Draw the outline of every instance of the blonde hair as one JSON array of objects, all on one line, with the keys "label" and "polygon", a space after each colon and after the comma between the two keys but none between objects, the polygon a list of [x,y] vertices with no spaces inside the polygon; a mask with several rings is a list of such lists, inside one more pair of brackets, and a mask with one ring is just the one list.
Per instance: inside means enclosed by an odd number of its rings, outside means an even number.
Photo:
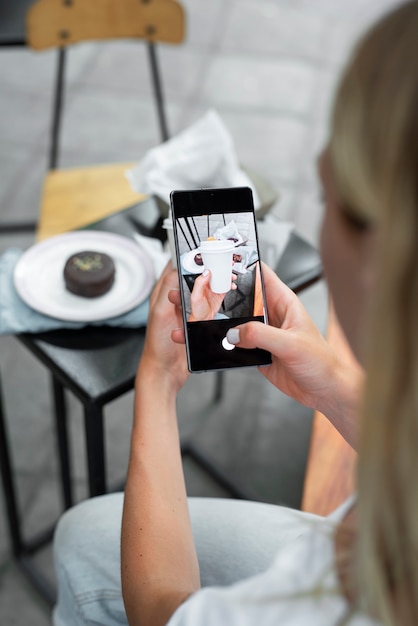
[{"label": "blonde hair", "polygon": [[367,380],[363,405],[359,447],[358,484],[359,525],[356,549],[357,584],[360,607],[375,614],[387,625],[417,626],[418,622],[418,211],[418,4],[416,0],[402,5],[380,20],[358,44],[341,80],[335,102],[331,124],[330,156],[337,185],[347,211],[377,231],[378,241],[376,260],[377,283],[368,325],[368,357],[366,362]]}]

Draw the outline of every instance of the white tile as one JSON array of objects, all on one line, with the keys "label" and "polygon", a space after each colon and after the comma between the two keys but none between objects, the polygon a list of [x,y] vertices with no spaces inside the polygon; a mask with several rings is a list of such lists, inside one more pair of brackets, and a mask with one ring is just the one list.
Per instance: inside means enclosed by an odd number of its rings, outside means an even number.
[{"label": "white tile", "polygon": [[228,16],[227,24],[222,37],[221,49],[227,51],[249,52],[259,54],[281,55],[285,57],[305,58],[317,60],[320,51],[326,19],[318,13],[303,11],[285,3],[268,0],[234,0],[233,9]]},{"label": "white tile", "polygon": [[[56,72],[58,55],[56,50],[35,51],[28,48],[12,48],[2,48],[0,52],[0,73],[2,80],[2,91],[24,94],[36,94],[42,92],[46,95],[52,93]],[[66,75],[70,85],[77,80],[97,53],[99,44],[93,43],[82,43],[70,47],[67,52]]]},{"label": "white tile", "polygon": [[2,92],[0,99],[0,134],[1,138],[0,151],[3,154],[8,154],[13,147],[17,146],[19,150],[24,146],[30,146],[36,142],[48,132],[51,114],[51,99],[40,92],[34,95],[22,94],[18,94],[10,92]]},{"label": "white tile", "polygon": [[337,17],[342,20],[351,19],[365,20],[383,13],[392,7],[401,3],[401,0],[352,0],[348,2],[345,0],[284,0],[285,4],[289,4],[295,8],[303,11],[312,12],[320,15]]},{"label": "white tile", "polygon": [[151,145],[159,141],[159,135],[156,114],[149,100],[131,95],[126,95],[121,101],[117,95],[107,93],[102,95],[92,88],[83,88],[71,99],[67,106],[63,125],[62,140],[62,151],[81,151],[86,153],[86,161],[89,162],[88,154],[100,152],[107,156],[107,160],[112,161],[116,150],[119,154],[121,146],[126,146],[126,152],[131,153],[133,147],[139,140]]},{"label": "white tile", "polygon": [[5,150],[0,152],[0,220],[4,210],[4,205],[9,193],[12,193],[16,185],[19,184],[20,177],[20,173],[27,162],[27,155],[24,147],[16,147],[7,154]]},{"label": "white tile", "polygon": [[186,15],[186,44],[190,45],[196,48],[212,48],[216,46],[223,29],[225,21],[230,9],[231,0],[200,0],[182,0]]},{"label": "white tile", "polygon": [[273,178],[280,183],[294,183],[298,176],[299,170],[299,160],[308,128],[306,124],[301,120],[283,115],[267,115],[243,113],[232,113],[227,110],[221,110],[220,115],[232,136],[239,160],[245,165],[257,171],[269,179]]},{"label": "white tile", "polygon": [[0,196],[0,207],[1,219],[13,221],[26,220],[36,220],[38,216],[42,186],[45,173],[47,168],[46,161],[46,150],[42,147],[38,150],[35,146],[27,155],[26,161],[22,165],[15,173],[14,177],[8,181],[3,178],[3,174],[0,170],[0,179],[9,183],[3,196]]},{"label": "white tile", "polygon": [[[149,55],[145,42],[141,41],[125,41],[121,40],[98,44],[97,53],[80,77],[78,83],[87,86],[99,88],[98,93],[108,93],[119,96],[122,101],[125,95],[153,96],[153,88]],[[160,73],[163,93],[168,98],[172,97],[185,98],[189,97],[201,72],[201,59],[206,56],[206,52],[193,50],[188,47],[167,44],[156,46],[156,56]]]},{"label": "white tile", "polygon": [[248,109],[257,109],[261,111],[278,111],[299,116],[309,116],[310,108],[312,101],[316,75],[315,67],[300,61],[286,59],[272,60],[268,57],[254,59],[250,56],[226,55],[215,56],[208,72],[201,99],[214,106],[223,106],[234,107],[238,111]]}]

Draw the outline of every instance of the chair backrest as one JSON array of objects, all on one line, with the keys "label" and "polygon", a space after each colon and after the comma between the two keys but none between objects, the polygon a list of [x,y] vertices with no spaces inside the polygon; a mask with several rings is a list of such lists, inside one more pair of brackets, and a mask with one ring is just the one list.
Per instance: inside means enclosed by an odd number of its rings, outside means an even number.
[{"label": "chair backrest", "polygon": [[36,50],[42,50],[54,47],[62,47],[82,41],[124,38],[136,38],[154,42],[178,44],[184,40],[185,32],[185,14],[182,5],[176,0],[38,0],[27,12],[27,45]]},{"label": "chair backrest", "polygon": [[162,85],[155,49],[155,43],[180,44],[185,38],[185,10],[178,0],[38,0],[28,9],[26,21],[26,37],[27,45],[36,51],[57,48],[59,53],[55,87],[49,162],[49,169],[55,169],[58,163],[59,141],[65,73],[65,55],[67,47],[78,42],[126,38],[143,40],[147,45],[156,106],[159,122],[162,142],[170,138],[166,118]]}]

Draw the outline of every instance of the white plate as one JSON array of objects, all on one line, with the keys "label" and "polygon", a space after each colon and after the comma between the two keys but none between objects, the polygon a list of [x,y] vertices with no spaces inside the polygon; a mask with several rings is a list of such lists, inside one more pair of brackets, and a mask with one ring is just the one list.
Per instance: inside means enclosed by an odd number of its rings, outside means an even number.
[{"label": "white plate", "polygon": [[[14,284],[20,296],[29,306],[42,313],[62,320],[84,322],[103,320],[125,313],[144,301],[149,294],[153,283],[153,269],[151,261],[138,244],[123,236],[101,231],[75,231],[50,238],[28,249],[18,261],[14,274]],[[71,293],[66,289],[63,274],[65,262],[73,253],[89,249],[106,253],[113,258],[116,272],[114,284],[108,293],[96,298],[84,298]]]},{"label": "white plate", "polygon": [[197,248],[190,251],[185,254],[182,259],[182,265],[185,270],[193,274],[198,274],[204,271],[204,265],[199,265],[195,263],[194,258],[201,250]]}]

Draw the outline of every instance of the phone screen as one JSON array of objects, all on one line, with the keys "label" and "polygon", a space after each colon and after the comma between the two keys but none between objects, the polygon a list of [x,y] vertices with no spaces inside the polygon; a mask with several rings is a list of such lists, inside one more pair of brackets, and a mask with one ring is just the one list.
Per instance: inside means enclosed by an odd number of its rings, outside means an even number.
[{"label": "phone screen", "polygon": [[[260,349],[245,349],[234,346],[227,341],[226,334],[229,329],[249,321],[267,322],[267,317],[254,209],[251,189],[246,187],[235,188],[176,191],[171,192],[171,204],[183,314],[189,371],[197,372],[271,364],[271,353]],[[210,269],[209,275],[204,269]]]}]

